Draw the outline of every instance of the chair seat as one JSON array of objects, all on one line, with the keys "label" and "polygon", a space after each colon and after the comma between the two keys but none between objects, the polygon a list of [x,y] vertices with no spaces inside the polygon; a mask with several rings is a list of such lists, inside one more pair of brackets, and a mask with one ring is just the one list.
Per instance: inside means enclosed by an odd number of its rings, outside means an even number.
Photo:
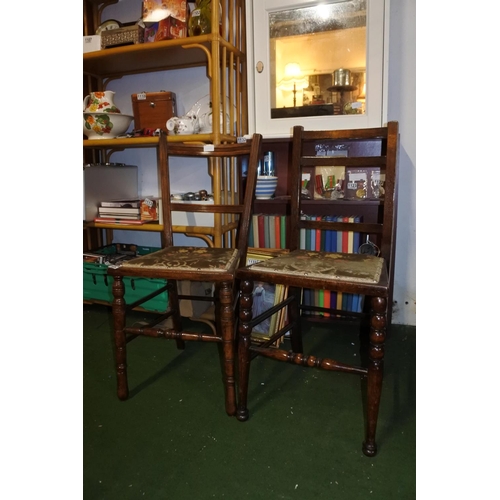
[{"label": "chair seat", "polygon": [[253,270],[265,273],[281,274],[301,278],[317,278],[324,280],[344,281],[367,284],[375,284],[379,283],[384,265],[384,259],[366,254],[357,254],[322,252],[303,250],[296,250],[275,258],[259,262],[248,267],[247,270]]},{"label": "chair seat", "polygon": [[[120,274],[125,275],[133,270],[154,270],[159,273],[158,276],[163,272],[182,272],[193,273],[193,279],[197,276],[206,280],[207,276],[206,273],[223,274],[234,272],[238,264],[239,258],[239,251],[233,248],[189,247],[168,247],[140,257],[124,262],[120,268],[121,270]],[[204,273],[201,277],[200,273]]]}]

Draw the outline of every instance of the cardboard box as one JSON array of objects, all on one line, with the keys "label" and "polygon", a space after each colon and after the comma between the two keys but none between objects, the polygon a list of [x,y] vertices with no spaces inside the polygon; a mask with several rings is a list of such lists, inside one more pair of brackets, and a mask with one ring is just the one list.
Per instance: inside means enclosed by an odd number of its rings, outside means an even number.
[{"label": "cardboard box", "polygon": [[155,37],[155,41],[159,41],[172,39],[187,38],[187,27],[186,22],[177,19],[171,16],[158,22],[158,26],[157,31]]},{"label": "cardboard box", "polygon": [[[206,213],[202,212],[184,212],[172,211],[172,224],[176,226],[197,226],[214,227],[214,214],[209,212]],[[205,201],[195,201],[177,200],[173,200],[173,203],[201,205],[214,205],[214,199],[210,199]]]},{"label": "cardboard box", "polygon": [[186,0],[144,0],[142,10],[142,18],[145,23],[154,22],[158,22],[169,17],[170,16],[185,23],[187,22],[187,4]]},{"label": "cardboard box", "polygon": [[177,116],[176,99],[175,93],[167,91],[161,91],[157,92],[143,92],[131,95],[133,109],[134,121],[134,129],[139,130],[146,128],[158,129],[159,128],[167,133],[166,123],[172,116]]}]

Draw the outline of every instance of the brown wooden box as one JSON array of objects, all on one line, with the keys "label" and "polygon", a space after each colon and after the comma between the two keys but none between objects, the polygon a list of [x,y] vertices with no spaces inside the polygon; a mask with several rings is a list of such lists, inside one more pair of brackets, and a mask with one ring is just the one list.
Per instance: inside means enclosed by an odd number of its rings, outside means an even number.
[{"label": "brown wooden box", "polygon": [[157,92],[143,92],[131,95],[132,100],[134,120],[134,129],[139,130],[146,128],[161,129],[167,133],[166,123],[172,116],[177,116],[176,99],[175,93],[168,91],[161,91]]}]

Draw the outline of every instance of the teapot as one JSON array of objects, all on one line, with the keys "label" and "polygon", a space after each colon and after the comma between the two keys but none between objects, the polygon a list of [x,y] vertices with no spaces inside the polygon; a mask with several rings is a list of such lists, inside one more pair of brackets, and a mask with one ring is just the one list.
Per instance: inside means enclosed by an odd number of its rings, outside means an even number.
[{"label": "teapot", "polygon": [[173,117],[169,119],[166,123],[166,127],[168,131],[174,135],[184,135],[197,134],[199,130],[198,120],[196,116],[193,112],[189,112],[185,115],[180,117]]},{"label": "teapot", "polygon": [[83,103],[83,111],[89,113],[120,113],[120,110],[115,106],[113,101],[115,92],[111,91],[102,91],[98,92],[92,92],[84,98]]}]

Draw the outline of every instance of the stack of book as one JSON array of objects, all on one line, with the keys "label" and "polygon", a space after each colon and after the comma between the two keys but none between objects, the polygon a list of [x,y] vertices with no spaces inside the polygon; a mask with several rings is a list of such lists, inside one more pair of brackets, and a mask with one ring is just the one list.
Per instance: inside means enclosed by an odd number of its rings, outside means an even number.
[{"label": "stack of book", "polygon": [[94,218],[94,222],[113,224],[141,224],[156,223],[160,222],[161,216],[161,199],[152,196],[133,199],[111,200],[106,200],[101,202],[98,208],[98,217]]}]

